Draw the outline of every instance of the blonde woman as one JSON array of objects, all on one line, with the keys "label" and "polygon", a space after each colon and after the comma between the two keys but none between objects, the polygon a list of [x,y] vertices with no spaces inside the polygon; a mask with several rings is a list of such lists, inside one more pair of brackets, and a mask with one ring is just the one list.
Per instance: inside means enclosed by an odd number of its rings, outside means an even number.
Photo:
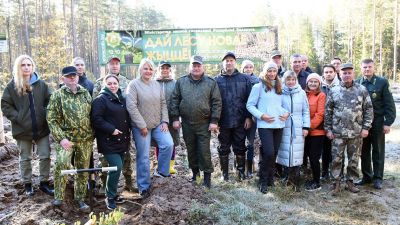
[{"label": "blonde woman", "polygon": [[39,176],[40,184],[39,189],[49,195],[54,195],[54,190],[49,185],[50,161],[49,128],[46,119],[46,114],[45,110],[50,98],[50,91],[48,86],[44,81],[40,79],[38,75],[35,71],[35,64],[32,58],[27,55],[21,55],[15,60],[13,70],[13,77],[4,90],[1,101],[1,108],[4,115],[12,122],[12,134],[20,150],[20,161],[19,165],[22,182],[24,183],[26,195],[31,196],[34,194],[32,184],[32,167],[31,163],[32,157],[32,149],[36,147],[39,158]]},{"label": "blonde woman", "polygon": [[154,173],[154,176],[161,177],[166,177],[170,176],[169,166],[173,148],[173,141],[168,128],[169,119],[167,106],[163,91],[160,85],[157,81],[152,79],[155,71],[154,63],[150,60],[146,58],[142,59],[138,69],[140,74],[140,77],[130,82],[127,89],[126,104],[132,123],[132,131],[137,151],[137,182],[140,195],[144,198],[148,197],[151,183],[150,174],[150,165],[149,152],[151,139],[154,139],[159,149],[158,166]]}]

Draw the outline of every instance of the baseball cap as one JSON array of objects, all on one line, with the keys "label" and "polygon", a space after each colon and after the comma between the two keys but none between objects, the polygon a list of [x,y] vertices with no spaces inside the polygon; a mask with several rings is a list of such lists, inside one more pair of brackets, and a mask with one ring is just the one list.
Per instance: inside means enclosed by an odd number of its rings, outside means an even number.
[{"label": "baseball cap", "polygon": [[68,67],[64,67],[62,70],[62,75],[65,76],[72,75],[76,75],[77,73],[77,69],[73,66],[66,66]]},{"label": "baseball cap", "polygon": [[236,57],[234,53],[232,52],[227,52],[222,59],[222,61],[225,60],[226,57],[233,57],[236,61]]},{"label": "baseball cap", "polygon": [[354,67],[352,63],[343,63],[345,64],[341,64],[340,69],[340,70],[349,69],[354,69]]},{"label": "baseball cap", "polygon": [[159,67],[162,67],[164,65],[168,65],[170,68],[171,66],[170,62],[163,60],[159,62]]},{"label": "baseball cap", "polygon": [[275,57],[276,56],[282,56],[281,52],[278,50],[273,50],[271,53],[271,58]]},{"label": "baseball cap", "polygon": [[113,56],[112,57],[111,56],[107,62],[109,63],[113,60],[117,60],[118,62],[122,61],[118,58],[119,57]]},{"label": "baseball cap", "polygon": [[199,55],[193,55],[190,60],[190,64],[196,63],[203,64],[203,57]]}]

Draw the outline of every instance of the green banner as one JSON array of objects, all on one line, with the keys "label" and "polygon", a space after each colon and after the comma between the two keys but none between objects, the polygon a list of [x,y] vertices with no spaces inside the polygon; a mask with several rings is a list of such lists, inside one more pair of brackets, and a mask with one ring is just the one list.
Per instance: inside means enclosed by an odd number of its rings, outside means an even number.
[{"label": "green banner", "polygon": [[249,59],[257,61],[268,61],[270,52],[278,46],[277,40],[278,36],[276,27],[249,27],[245,28],[192,29],[158,30],[146,30],[137,32],[138,36],[134,35],[133,31],[99,31],[99,42],[100,64],[106,64],[109,58],[116,56],[120,58],[122,64],[135,64],[139,63],[142,57],[146,57],[156,62],[163,60],[167,60],[174,63],[187,63],[192,55],[197,54],[203,56],[206,62],[219,62],[224,54],[228,51],[233,51],[239,59]]}]

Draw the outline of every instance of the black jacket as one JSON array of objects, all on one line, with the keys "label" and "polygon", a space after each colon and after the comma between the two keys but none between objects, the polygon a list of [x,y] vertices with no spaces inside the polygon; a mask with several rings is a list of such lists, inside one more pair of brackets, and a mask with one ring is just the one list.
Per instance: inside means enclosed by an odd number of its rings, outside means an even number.
[{"label": "black jacket", "polygon": [[248,76],[239,72],[235,68],[235,72],[231,75],[227,75],[222,72],[214,79],[216,80],[221,94],[222,102],[222,108],[221,117],[219,123],[220,127],[225,128],[234,128],[240,126],[244,124],[246,118],[252,118],[251,114],[247,110],[246,106],[248,98],[252,88],[252,85]]},{"label": "black jacket", "polygon": [[92,82],[87,78],[86,74],[81,75],[83,76],[79,76],[79,79],[78,84],[82,86],[89,91],[90,95],[93,96],[93,92],[94,86],[93,82]]},{"label": "black jacket", "polygon": [[[118,92],[119,96],[118,98],[105,88],[101,91],[99,96],[95,98],[92,104],[92,108],[91,117],[92,125],[95,130],[95,134],[97,141],[97,145],[99,153],[108,154],[120,153],[123,152],[128,151],[130,142],[130,119],[126,107],[125,99],[122,97],[120,89]],[[122,134],[116,135],[112,135],[115,129],[121,130]]]},{"label": "black jacket", "polygon": [[301,86],[304,91],[306,87],[306,82],[307,78],[310,73],[306,72],[305,70],[301,70],[299,74],[297,76],[298,82]]}]

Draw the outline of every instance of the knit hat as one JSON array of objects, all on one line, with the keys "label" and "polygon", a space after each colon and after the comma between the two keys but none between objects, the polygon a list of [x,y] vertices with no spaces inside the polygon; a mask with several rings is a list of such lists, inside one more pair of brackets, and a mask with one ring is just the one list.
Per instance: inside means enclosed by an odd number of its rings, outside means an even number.
[{"label": "knit hat", "polygon": [[321,85],[322,83],[322,79],[320,75],[316,73],[313,73],[309,74],[306,80],[306,83],[308,83],[308,81],[312,79],[317,79]]},{"label": "knit hat", "polygon": [[277,63],[276,65],[274,62],[270,61],[265,64],[263,69],[265,70],[263,71],[266,71],[272,68],[276,69],[277,71],[278,69]]}]

